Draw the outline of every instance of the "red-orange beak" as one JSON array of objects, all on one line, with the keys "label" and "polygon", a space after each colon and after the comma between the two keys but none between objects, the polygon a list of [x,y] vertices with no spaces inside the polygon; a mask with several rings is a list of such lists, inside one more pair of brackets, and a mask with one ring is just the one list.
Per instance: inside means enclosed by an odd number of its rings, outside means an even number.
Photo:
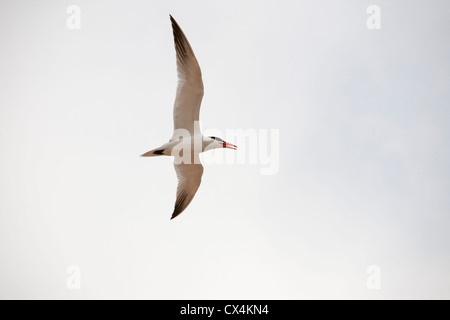
[{"label": "red-orange beak", "polygon": [[223,148],[234,149],[232,150],[237,150],[237,146],[233,144],[225,142],[223,142]]}]

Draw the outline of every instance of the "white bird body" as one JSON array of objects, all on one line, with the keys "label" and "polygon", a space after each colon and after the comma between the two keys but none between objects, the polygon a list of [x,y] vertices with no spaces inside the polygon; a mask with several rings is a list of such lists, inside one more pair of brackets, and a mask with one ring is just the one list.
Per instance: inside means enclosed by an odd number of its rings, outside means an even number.
[{"label": "white bird body", "polygon": [[177,197],[171,219],[173,219],[184,211],[193,199],[200,185],[203,172],[203,167],[200,161],[199,153],[216,148],[227,148],[237,150],[236,146],[226,142],[219,138],[213,137],[206,137],[201,134],[199,123],[199,117],[200,107],[204,92],[201,70],[193,51],[185,35],[175,20],[170,16],[173,31],[177,61],[178,83],[173,115],[174,131],[171,140],[160,147],[152,150],[142,155],[143,157],[164,156],[174,156],[174,165],[178,180]]},{"label": "white bird body", "polygon": [[147,157],[160,156],[162,155],[178,157],[183,157],[183,153],[187,152],[191,154],[198,154],[212,149],[219,148],[223,148],[223,142],[215,140],[211,141],[211,137],[206,137],[200,134],[201,135],[177,137],[176,139],[172,139],[158,148],[153,149],[142,155],[142,156]]}]

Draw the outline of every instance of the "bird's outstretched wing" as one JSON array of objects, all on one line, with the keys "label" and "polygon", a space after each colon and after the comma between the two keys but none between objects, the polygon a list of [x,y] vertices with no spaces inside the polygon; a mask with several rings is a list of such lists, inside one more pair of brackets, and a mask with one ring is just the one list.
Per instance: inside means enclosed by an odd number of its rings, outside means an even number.
[{"label": "bird's outstretched wing", "polygon": [[182,30],[172,16],[170,16],[173,31],[176,54],[178,78],[178,83],[173,115],[174,121],[174,139],[177,136],[176,129],[187,129],[192,137],[195,132],[201,133],[198,124],[200,107],[203,95],[203,84],[201,70],[193,51],[187,39]]},{"label": "bird's outstretched wing", "polygon": [[171,219],[175,218],[185,210],[190,203],[194,197],[200,185],[203,172],[203,168],[202,164],[173,164],[178,178],[177,197],[175,204],[173,213]]}]

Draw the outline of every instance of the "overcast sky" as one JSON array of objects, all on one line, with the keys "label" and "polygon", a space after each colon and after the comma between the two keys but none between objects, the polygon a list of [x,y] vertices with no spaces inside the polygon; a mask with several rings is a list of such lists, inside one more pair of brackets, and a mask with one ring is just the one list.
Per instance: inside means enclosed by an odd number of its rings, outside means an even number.
[{"label": "overcast sky", "polygon": [[[0,298],[119,298],[174,299],[431,298],[450,299],[450,149],[450,109],[450,1],[333,1],[199,1],[95,0],[47,1],[1,0],[0,13]],[[279,133],[279,169],[272,175],[261,175],[264,164],[205,164],[203,182],[193,202],[182,215],[170,222],[176,191],[176,177],[170,157],[143,158],[139,155],[166,142],[172,134],[172,110],[176,85],[176,67],[169,13],[173,15],[188,36],[202,69],[205,91],[201,112],[202,129],[220,132],[237,129]],[[380,8],[381,29],[368,30],[366,8],[375,4]],[[81,8],[81,29],[69,30],[67,24],[69,5]],[[69,265],[80,271],[80,291],[67,286]],[[379,291],[367,286],[370,265],[381,272]],[[208,156],[219,158],[233,150],[218,150]],[[237,153],[246,153],[252,147],[243,143]]]}]

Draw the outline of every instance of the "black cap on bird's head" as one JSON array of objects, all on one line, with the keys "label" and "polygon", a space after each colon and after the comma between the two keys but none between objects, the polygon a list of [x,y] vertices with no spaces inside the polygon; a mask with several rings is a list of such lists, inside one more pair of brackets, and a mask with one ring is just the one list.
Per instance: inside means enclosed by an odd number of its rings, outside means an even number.
[{"label": "black cap on bird's head", "polygon": [[225,141],[220,138],[212,136],[210,136],[211,139],[216,141],[222,145],[222,148],[226,148],[230,149],[237,150],[237,146],[233,144],[225,142]]}]

